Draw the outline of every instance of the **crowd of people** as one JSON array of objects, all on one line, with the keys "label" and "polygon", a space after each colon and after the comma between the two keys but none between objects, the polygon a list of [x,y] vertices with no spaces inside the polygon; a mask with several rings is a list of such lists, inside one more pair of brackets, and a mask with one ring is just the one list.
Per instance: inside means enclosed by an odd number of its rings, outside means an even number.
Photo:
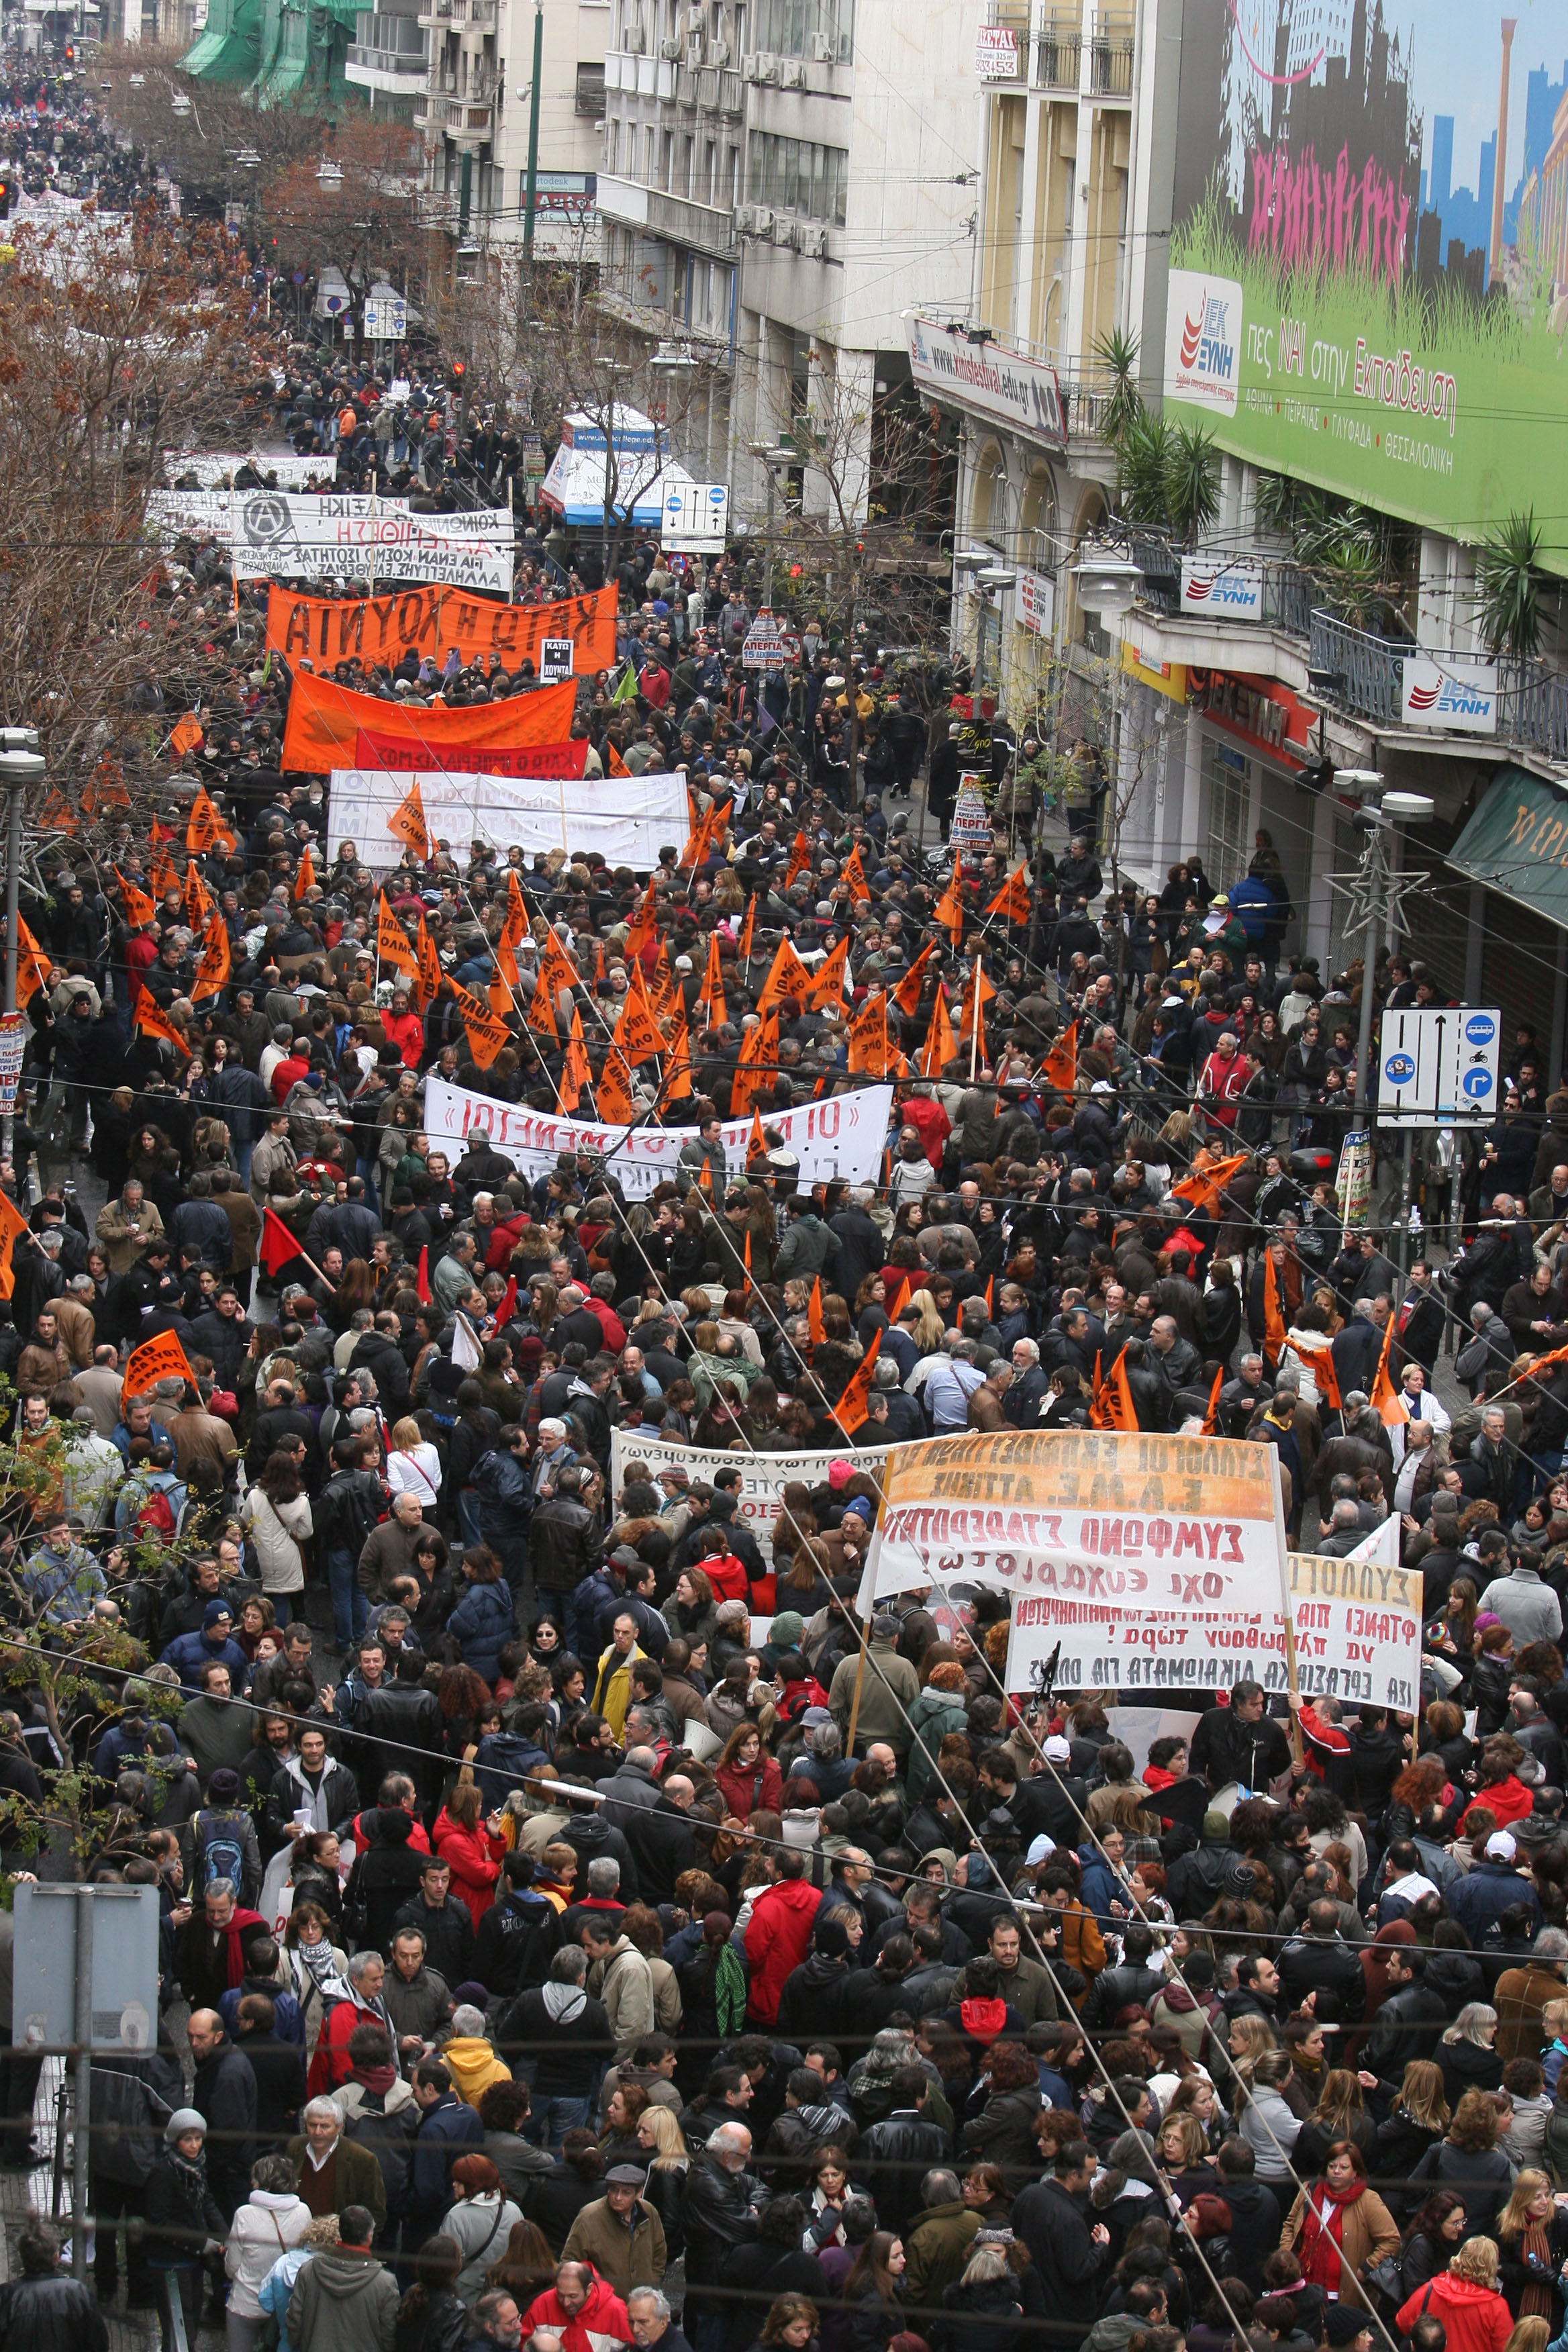
[{"label": "crowd of people", "polygon": [[[1517,1034],[1504,1118],[1466,1179],[1467,1248],[1400,1275],[1394,1235],[1347,1226],[1333,1165],[1353,1088],[1358,1001],[1435,1002],[1420,963],[1332,974],[1286,950],[1290,900],[1269,838],[1218,888],[1194,856],[1146,894],[1101,867],[1100,757],[979,718],[962,667],[883,663],[872,640],[805,627],[799,657],[756,681],[741,658],[758,584],[738,558],[674,565],[634,532],[606,557],[542,518],[520,537],[517,600],[617,589],[616,662],[580,683],[573,730],[587,774],[684,772],[693,824],[650,871],[427,837],[374,867],[331,825],[330,779],[281,765],[299,664],[261,649],[262,588],[233,587],[221,545],[181,541],[149,583],[170,614],[230,608],[226,666],[188,724],[183,679],[149,673],[118,803],[60,809],[30,836],[17,961],[29,1031],[5,1192],[0,1370],[16,1397],[4,1507],[0,1850],[12,1874],[55,1861],[58,1775],[85,1776],[93,1880],[157,1888],[161,1917],[158,2047],[93,2062],[91,2298],[66,2282],[40,2223],[0,2302],[6,2348],[104,2342],[100,2303],[157,2306],[168,2352],[217,2323],[231,2352],[1019,2352],[1031,2340],[1100,2352],[1547,2352],[1568,2306],[1568,1675],[1567,1095],[1545,1095],[1534,1036]],[[1343,1558],[1392,1517],[1425,1620],[1419,1715],[1321,1696],[1287,1710],[1242,1680],[1137,1748],[1117,1735],[1113,1695],[1008,1687],[1009,1595],[982,1583],[860,1601],[889,1444],[1092,1427],[1274,1447],[1293,1544]],[[339,470],[441,503],[509,498],[516,440],[453,420],[450,391],[282,341],[270,425]],[[327,672],[381,702],[455,709],[536,691],[533,666],[414,653]],[[886,1140],[849,1179],[804,1171],[793,1117],[875,1085],[890,1089]],[[0,2024],[4,2160],[30,2168],[39,2063]],[[921,822],[952,808],[961,757],[990,789],[991,845],[926,852]],[[502,1108],[583,1120],[582,1147],[535,1158],[490,1141]],[[619,1128],[684,1128],[661,1181],[639,1192]],[[458,1139],[436,1120],[436,1080],[488,1110]],[[1438,1400],[1438,1357],[1453,1343],[1465,1404]]]}]

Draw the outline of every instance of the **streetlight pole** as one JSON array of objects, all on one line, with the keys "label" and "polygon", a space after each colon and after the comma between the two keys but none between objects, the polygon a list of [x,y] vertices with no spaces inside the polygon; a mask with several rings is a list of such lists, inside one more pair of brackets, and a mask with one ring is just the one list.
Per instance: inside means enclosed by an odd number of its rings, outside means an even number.
[{"label": "streetlight pole", "polygon": [[[7,794],[6,937],[4,1010],[8,1016],[17,1012],[18,936],[23,797],[26,787],[42,780],[47,764],[38,752],[36,729],[8,728],[0,730],[0,777]],[[12,1106],[0,1123],[0,1150],[8,1160],[13,1155],[15,1124],[15,1090],[10,1097]]]},{"label": "streetlight pole", "polygon": [[543,30],[542,0],[535,0],[532,61],[523,224],[523,255],[525,269],[531,269],[535,226]]}]

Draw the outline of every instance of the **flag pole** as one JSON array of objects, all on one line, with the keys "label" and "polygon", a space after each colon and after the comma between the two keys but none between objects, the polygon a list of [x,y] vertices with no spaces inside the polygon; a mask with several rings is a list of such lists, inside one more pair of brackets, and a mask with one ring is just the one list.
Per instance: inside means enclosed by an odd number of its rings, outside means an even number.
[{"label": "flag pole", "polygon": [[1287,1535],[1278,1449],[1270,1446],[1279,1572],[1290,1741],[1294,1760],[1299,1768],[1305,1761],[1300,1719],[1301,1702],[1289,1573]]}]

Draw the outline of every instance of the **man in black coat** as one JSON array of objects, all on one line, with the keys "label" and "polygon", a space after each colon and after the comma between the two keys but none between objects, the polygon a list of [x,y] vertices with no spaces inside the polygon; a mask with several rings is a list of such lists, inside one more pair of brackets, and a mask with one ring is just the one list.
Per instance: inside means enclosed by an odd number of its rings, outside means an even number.
[{"label": "man in black coat", "polygon": [[[1358,2063],[1384,2079],[1399,2082],[1408,2062],[1432,2059],[1449,2016],[1444,1999],[1422,1982],[1426,1956],[1419,1947],[1391,1945],[1384,1974],[1386,1990]],[[1421,1869],[1415,1848],[1396,1844],[1390,1852],[1390,1879]],[[1405,1856],[1402,1867],[1395,1861],[1395,1855]]]},{"label": "man in black coat", "polygon": [[445,1856],[428,1854],[420,1856],[420,1891],[403,1904],[393,1922],[394,1932],[404,1927],[416,1927],[426,1936],[426,1963],[450,1985],[461,1985],[473,1979],[475,1957],[475,1929],[468,1904],[451,1894],[451,1869]]},{"label": "man in black coat", "polygon": [[1231,2212],[1229,2266],[1257,2295],[1262,2289],[1262,2266],[1268,2254],[1278,2250],[1281,2223],[1280,2205],[1270,2187],[1255,2179],[1255,2154],[1249,2144],[1237,2137],[1223,2141],[1216,2158],[1221,2194]]},{"label": "man in black coat", "polygon": [[858,1291],[866,1276],[881,1271],[886,1262],[886,1247],[880,1232],[868,1212],[875,1192],[869,1186],[851,1189],[845,1207],[828,1220],[829,1230],[838,1237],[839,1250],[833,1275],[834,1286],[846,1299],[853,1315]]},{"label": "man in black coat", "polygon": [[1095,2167],[1088,2143],[1077,2139],[1060,2146],[1050,2179],[1030,2184],[1015,2200],[1012,2213],[1013,2231],[1027,2247],[1045,2295],[1041,2331],[1057,2346],[1079,2344],[1099,2315],[1100,2284],[1110,2250],[1110,2234],[1103,2223],[1089,2224],[1087,2195]]},{"label": "man in black coat", "polygon": [[1259,1683],[1245,1679],[1233,1686],[1229,1706],[1211,1708],[1202,1716],[1190,1749],[1190,1769],[1206,1775],[1211,1789],[1216,1791],[1234,1783],[1258,1793],[1266,1793],[1270,1782],[1289,1769],[1290,1751],[1283,1727],[1267,1715],[1267,1696]]},{"label": "man in black coat", "polygon": [[1320,2022],[1347,2027],[1360,2022],[1365,2005],[1365,1979],[1359,1958],[1339,1932],[1337,1906],[1321,1898],[1308,1906],[1306,1931],[1290,1938],[1280,1950],[1278,1961],[1281,2005],[1287,2014],[1300,2008],[1309,1994],[1316,1991],[1315,2013]]},{"label": "man in black coat", "polygon": [[1435,1289],[1431,1267],[1423,1259],[1412,1265],[1409,1285],[1395,1316],[1395,1339],[1391,1347],[1391,1368],[1396,1380],[1408,1362],[1421,1364],[1429,1385],[1434,1379],[1434,1369],[1442,1340],[1447,1316],[1444,1303]]},{"label": "man in black coat", "polygon": [[257,2078],[249,2064],[228,2039],[217,2011],[200,2008],[189,2018],[188,2037],[195,2067],[193,2103],[206,2122],[208,2183],[214,2198],[229,2221],[248,2198],[258,2107]]},{"label": "man in black coat", "polygon": [[723,2279],[726,2259],[732,2249],[757,2238],[757,2210],[768,2196],[762,2183],[746,2169],[752,2155],[752,2133],[738,2120],[722,2124],[688,2168],[682,2192],[682,2215],[687,2250],[687,2299],[682,2319],[694,2322],[699,2346],[717,2345],[732,2317],[731,2301],[705,2294],[703,2289],[719,2285]]}]

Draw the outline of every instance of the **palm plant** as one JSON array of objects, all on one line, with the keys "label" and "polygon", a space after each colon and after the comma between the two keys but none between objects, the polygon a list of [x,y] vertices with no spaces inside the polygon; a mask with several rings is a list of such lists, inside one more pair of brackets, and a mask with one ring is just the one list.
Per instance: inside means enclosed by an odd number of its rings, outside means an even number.
[{"label": "palm plant", "polygon": [[1531,508],[1522,515],[1512,513],[1478,553],[1476,574],[1477,615],[1483,640],[1493,656],[1505,651],[1523,658],[1539,653],[1542,625],[1541,595],[1544,576],[1538,562],[1542,538]]},{"label": "palm plant", "polygon": [[1112,378],[1112,390],[1100,425],[1104,439],[1119,450],[1129,429],[1143,413],[1143,403],[1135,378],[1139,350],[1139,337],[1116,327],[1097,336],[1093,348]]},{"label": "palm plant", "polygon": [[1165,476],[1165,502],[1170,527],[1176,537],[1190,548],[1195,548],[1199,535],[1214,522],[1219,511],[1219,457],[1213,436],[1201,426],[1178,422],[1169,442]]},{"label": "palm plant", "polygon": [[1119,489],[1123,514],[1131,523],[1151,529],[1163,528],[1168,521],[1168,482],[1173,438],[1172,427],[1164,417],[1142,410],[1130,420],[1119,446]]}]

